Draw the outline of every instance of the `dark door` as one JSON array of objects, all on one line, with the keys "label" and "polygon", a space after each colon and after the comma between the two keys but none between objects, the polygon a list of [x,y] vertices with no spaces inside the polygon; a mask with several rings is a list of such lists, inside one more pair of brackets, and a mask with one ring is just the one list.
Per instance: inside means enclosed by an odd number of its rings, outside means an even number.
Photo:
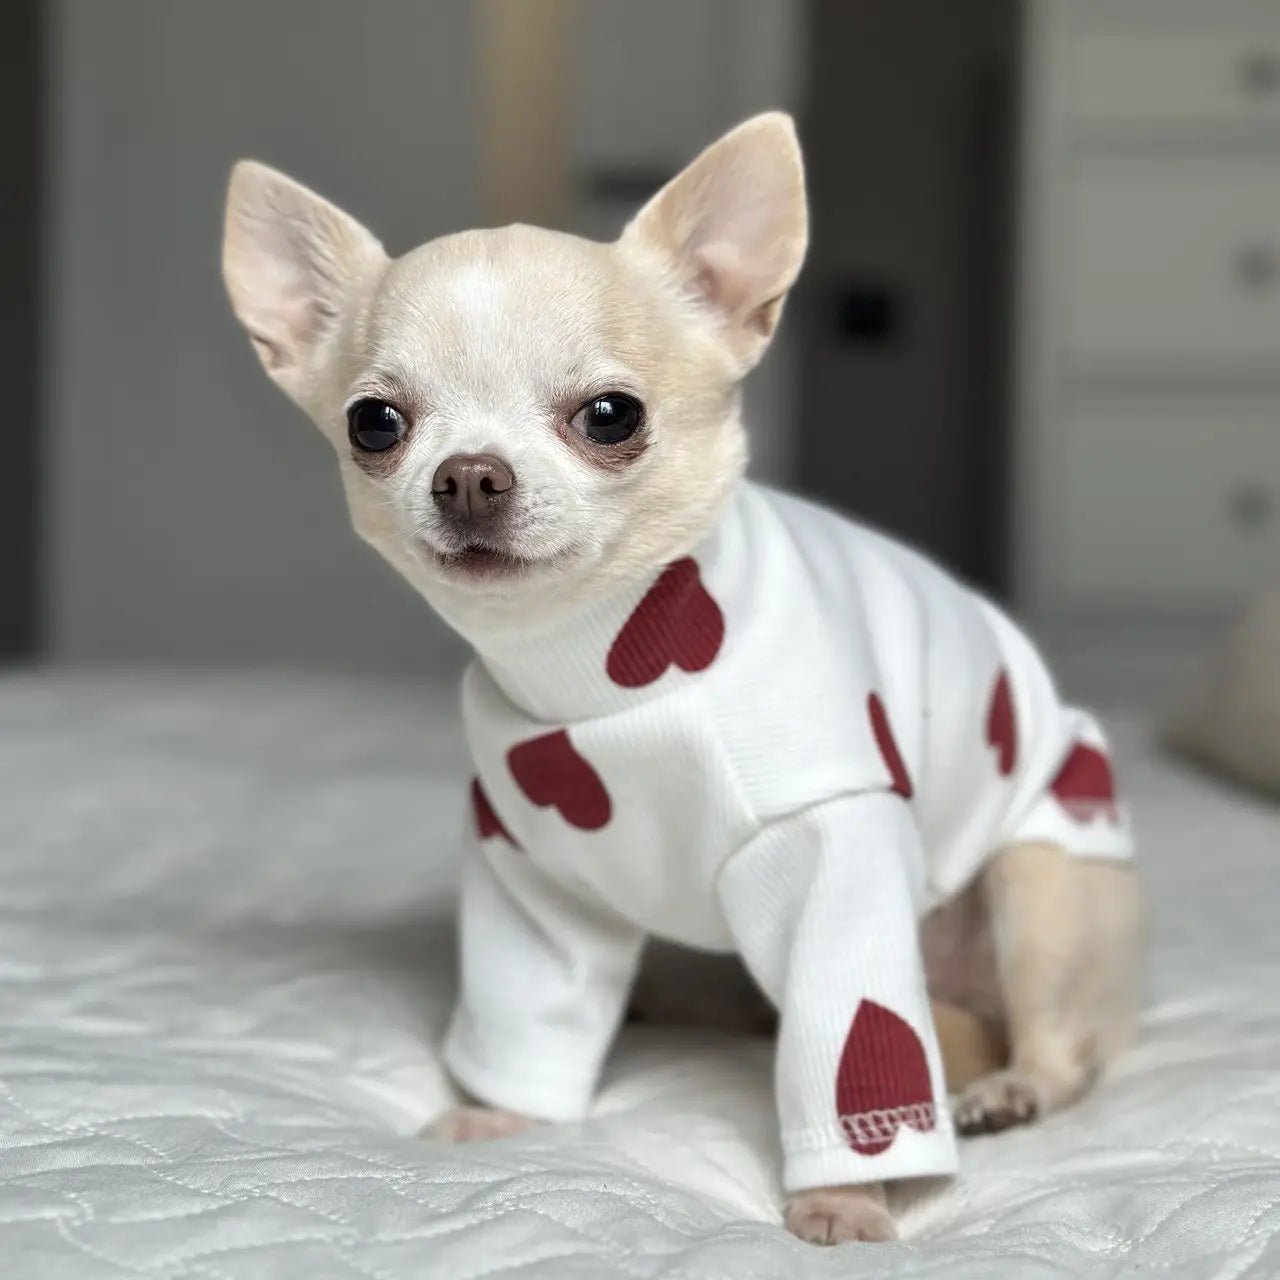
[{"label": "dark door", "polygon": [[812,7],[811,84],[804,128],[814,209],[813,247],[797,302],[804,328],[800,478],[806,490],[921,547],[988,591],[1000,594],[1005,584],[1009,293],[1011,267],[1015,59],[1018,41],[1016,0],[815,0]]},{"label": "dark door", "polygon": [[33,656],[37,637],[36,560],[36,505],[40,489],[39,462],[43,399],[40,384],[40,282],[39,235],[41,211],[41,52],[39,0],[7,0],[0,8],[0,49],[4,49],[4,75],[0,77],[0,156],[5,180],[0,185],[0,300],[0,385],[4,386],[6,422],[5,446],[0,464],[0,662]]}]

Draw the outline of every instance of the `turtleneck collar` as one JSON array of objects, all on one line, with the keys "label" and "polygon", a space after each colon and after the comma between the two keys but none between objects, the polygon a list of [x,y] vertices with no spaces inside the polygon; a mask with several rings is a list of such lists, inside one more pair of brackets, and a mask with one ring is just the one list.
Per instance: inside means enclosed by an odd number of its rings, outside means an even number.
[{"label": "turtleneck collar", "polygon": [[513,705],[534,720],[559,723],[586,720],[632,706],[669,688],[663,678],[673,667],[691,673],[708,668],[719,652],[725,633],[724,612],[708,585],[722,578],[727,526],[732,520],[732,506],[714,530],[687,555],[654,570],[643,579],[537,627],[507,629],[468,637],[476,652],[476,661]]}]

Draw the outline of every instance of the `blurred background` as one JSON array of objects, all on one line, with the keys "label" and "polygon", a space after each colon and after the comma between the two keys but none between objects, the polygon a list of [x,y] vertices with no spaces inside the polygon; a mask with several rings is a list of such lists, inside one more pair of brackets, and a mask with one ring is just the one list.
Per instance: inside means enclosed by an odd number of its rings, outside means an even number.
[{"label": "blurred background", "polygon": [[522,218],[610,237],[635,205],[721,131],[755,110],[780,105],[797,113],[810,167],[814,248],[775,349],[753,377],[746,404],[758,476],[809,492],[917,543],[1016,609],[1054,654],[1068,683],[1165,697],[1241,607],[1280,572],[1280,0],[459,0],[7,0],[0,14],[7,73],[3,79],[5,342],[12,444],[0,476],[0,649],[10,662],[441,671],[461,663],[459,644],[349,530],[330,449],[264,377],[224,298],[217,270],[223,190],[233,160],[254,155],[300,178],[367,223],[394,253],[449,230]]}]

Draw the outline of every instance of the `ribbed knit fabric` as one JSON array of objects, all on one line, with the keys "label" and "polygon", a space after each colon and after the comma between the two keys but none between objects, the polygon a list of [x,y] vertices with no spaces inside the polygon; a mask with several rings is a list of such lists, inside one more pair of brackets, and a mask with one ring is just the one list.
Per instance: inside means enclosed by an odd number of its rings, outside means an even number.
[{"label": "ribbed knit fabric", "polygon": [[950,1172],[957,1161],[916,939],[918,916],[966,885],[996,848],[1020,840],[1051,840],[1081,856],[1128,858],[1131,845],[1097,724],[1062,704],[1031,645],[998,611],[912,552],[811,505],[746,484],[710,539],[642,584],[535,633],[470,636],[479,654],[463,682],[464,719],[477,774],[471,795],[476,840],[462,886],[462,996],[446,1042],[446,1059],[462,1083],[487,1102],[553,1120],[583,1115],[620,1016],[644,936],[649,932],[699,947],[737,950],[781,1013],[776,1084],[788,1189]]}]

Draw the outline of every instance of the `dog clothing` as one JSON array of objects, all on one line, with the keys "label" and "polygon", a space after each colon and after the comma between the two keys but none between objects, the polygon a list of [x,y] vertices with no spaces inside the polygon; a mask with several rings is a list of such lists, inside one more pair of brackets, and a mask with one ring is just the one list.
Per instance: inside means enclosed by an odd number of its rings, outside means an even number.
[{"label": "dog clothing", "polygon": [[588,1107],[647,933],[703,949],[736,950],[780,1013],[775,1082],[788,1189],[954,1172],[957,1156],[918,945],[918,918],[966,886],[998,848],[1022,841],[1050,841],[1079,856],[1127,860],[1132,847],[1098,725],[1086,713],[1063,706],[1032,645],[998,610],[915,553],[819,507],[747,483],[707,541],[636,588],[534,632],[470,637],[478,653],[463,682],[464,723],[477,774],[471,793],[475,840],[464,870],[461,906],[462,994],[446,1039],[445,1060],[463,1085],[488,1103],[549,1120],[582,1117]]}]

